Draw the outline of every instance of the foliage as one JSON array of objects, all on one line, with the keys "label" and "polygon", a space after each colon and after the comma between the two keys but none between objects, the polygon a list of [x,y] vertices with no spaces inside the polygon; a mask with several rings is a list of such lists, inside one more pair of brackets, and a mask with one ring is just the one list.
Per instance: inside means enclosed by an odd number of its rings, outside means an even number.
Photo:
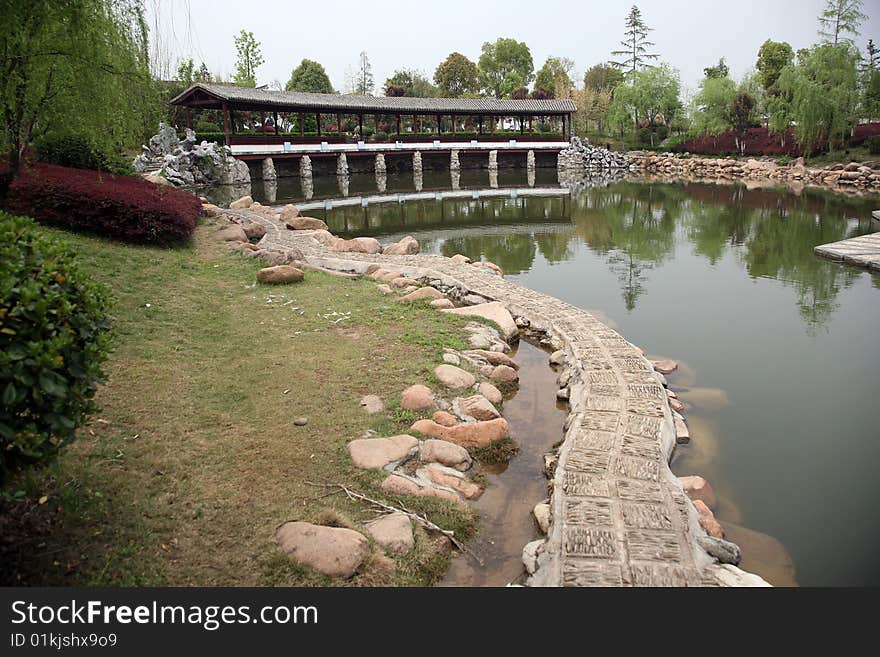
[{"label": "foliage", "polygon": [[21,175],[10,185],[4,204],[9,211],[33,217],[40,222],[70,230],[96,233],[108,237],[134,243],[171,244],[190,239],[202,209],[199,200],[190,193],[165,186],[157,185],[136,177],[103,175],[95,171],[67,168],[53,165],[39,164],[22,169]]},{"label": "foliage", "polygon": [[734,100],[736,95],[736,85],[728,76],[722,77],[705,77],[700,84],[700,90],[694,98],[694,104],[692,120],[692,133],[696,135],[718,133],[733,127],[732,113]]},{"label": "foliage", "polygon": [[482,53],[479,59],[478,66],[481,84],[484,90],[497,98],[509,98],[512,90],[521,87],[526,86],[533,80],[533,62],[531,52],[526,44],[510,38],[499,38],[493,43],[485,42],[482,47]]},{"label": "foliage", "polygon": [[75,134],[49,134],[39,139],[36,143],[37,156],[40,161],[50,164],[81,169],[88,169],[99,170],[124,175],[132,173],[130,165],[114,154],[108,153],[84,136]]},{"label": "foliage", "polygon": [[870,154],[875,155],[880,155],[880,136],[876,135],[868,138],[865,142],[865,144]]},{"label": "foliage", "polygon": [[76,430],[96,408],[93,399],[98,383],[104,379],[101,367],[107,355],[109,343],[106,291],[91,282],[81,270],[72,250],[62,241],[46,237],[30,220],[0,212],[0,480],[17,465],[42,461],[54,455],[64,445],[72,441]]},{"label": "foliage", "polygon": [[803,153],[796,141],[791,130],[784,133],[775,133],[764,127],[750,127],[739,134],[733,129],[711,134],[702,134],[696,137],[692,137],[675,145],[673,150],[677,152],[705,155],[716,155],[737,154],[751,156],[779,156],[800,157]]},{"label": "foliage", "polygon": [[567,96],[573,84],[571,74],[574,68],[574,61],[568,58],[548,56],[543,66],[536,74],[534,85],[536,89],[542,89],[548,92],[550,98]]},{"label": "foliage", "polygon": [[176,79],[188,87],[197,82],[212,82],[212,77],[205,63],[201,63],[200,67],[196,70],[194,61],[191,57],[187,59],[179,61],[177,72]]},{"label": "foliage", "polygon": [[869,39],[866,49],[866,57],[862,59],[861,68],[860,83],[862,92],[861,105],[861,117],[880,118],[880,68],[878,68],[878,52],[873,40]]},{"label": "foliage", "polygon": [[613,101],[609,110],[609,119],[622,129],[641,125],[650,126],[655,125],[661,115],[666,124],[670,123],[680,109],[680,80],[678,71],[664,63],[657,67],[648,68],[632,74],[627,82],[617,87],[614,93]]},{"label": "foliage", "polygon": [[597,64],[586,71],[584,77],[584,87],[597,92],[608,91],[613,91],[620,84],[624,81],[624,76],[620,69],[608,64]]},{"label": "foliage", "polygon": [[835,45],[842,43],[852,43],[852,39],[846,38],[841,35],[850,34],[857,37],[860,33],[859,28],[862,22],[866,20],[867,16],[862,10],[862,0],[826,0],[826,5],[818,19],[820,24],[819,34],[825,42]]},{"label": "foliage", "polygon": [[706,78],[720,78],[729,77],[729,68],[724,57],[721,57],[716,65],[708,67],[704,69],[704,74]]},{"label": "foliage", "polygon": [[855,117],[858,97],[856,64],[859,54],[847,44],[835,45],[823,44],[802,52],[797,65],[784,68],[778,80],[779,94],[768,101],[772,129],[782,132],[794,123],[797,141],[806,150],[810,150],[826,134],[829,141],[844,140]]},{"label": "foliage", "polygon": [[523,100],[528,98],[529,93],[527,87],[517,87],[511,91],[510,97],[514,100]]},{"label": "foliage", "polygon": [[448,97],[460,97],[477,93],[479,89],[479,71],[476,64],[460,53],[454,51],[438,66],[434,74],[434,81],[441,96]]},{"label": "foliage", "polygon": [[625,37],[621,42],[622,50],[613,51],[612,55],[621,59],[611,63],[628,74],[633,74],[648,66],[647,60],[655,60],[659,58],[658,54],[648,52],[649,47],[656,45],[646,39],[652,29],[647,26],[642,17],[641,12],[637,6],[633,4],[625,24]]},{"label": "foliage", "polygon": [[293,69],[290,78],[285,86],[285,91],[292,91],[316,93],[326,93],[331,94],[335,92],[330,80],[323,66],[318,62],[308,59],[303,59],[297,68]]},{"label": "foliage", "polygon": [[590,86],[575,90],[573,96],[577,109],[574,119],[576,133],[583,135],[594,129],[601,133],[605,130],[607,118],[612,101],[612,89],[597,90]]},{"label": "foliage", "polygon": [[75,130],[110,152],[134,146],[146,137],[159,111],[157,88],[150,78],[147,59],[147,29],[140,0],[71,0],[61,3],[48,0],[0,0],[0,146],[6,149],[13,174],[17,171],[31,142],[54,126],[75,124]]},{"label": "foliage", "polygon": [[256,41],[252,32],[242,29],[234,41],[237,55],[236,68],[233,80],[236,85],[247,87],[256,87],[256,70],[264,63],[260,43]]},{"label": "foliage", "polygon": [[352,93],[359,95],[371,95],[374,89],[374,83],[372,71],[372,67],[366,52],[362,51],[359,55],[358,63],[354,78],[352,81]]},{"label": "foliage", "polygon": [[781,72],[784,68],[793,64],[794,60],[794,53],[791,46],[786,42],[775,42],[768,39],[760,48],[756,65],[758,73],[758,80],[766,91],[774,88]]},{"label": "foliage", "polygon": [[[386,96],[394,95],[410,97],[418,97],[422,98],[431,97],[435,97],[439,94],[437,88],[422,74],[418,71],[411,69],[399,69],[389,78],[385,81]],[[388,93],[389,87],[396,92],[393,94]],[[397,93],[398,89],[401,93]]]}]

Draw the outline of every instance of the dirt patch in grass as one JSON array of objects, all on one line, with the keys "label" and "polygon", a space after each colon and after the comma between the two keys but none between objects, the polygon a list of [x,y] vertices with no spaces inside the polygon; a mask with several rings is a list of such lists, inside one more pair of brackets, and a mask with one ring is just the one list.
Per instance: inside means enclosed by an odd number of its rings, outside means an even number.
[{"label": "dirt patch in grass", "polygon": [[[343,518],[359,528],[376,514],[365,505],[312,486],[307,482],[343,483],[368,495],[385,499],[378,487],[383,473],[353,469],[345,445],[371,427],[386,435],[403,432],[415,418],[396,406],[400,391],[412,384],[428,381],[444,347],[462,348],[464,319],[434,311],[425,304],[397,304],[380,295],[371,281],[350,281],[309,271],[303,285],[270,287],[254,284],[258,263],[212,245],[205,238],[216,227],[204,225],[190,248],[161,250],[123,245],[66,233],[90,274],[113,289],[115,350],[107,366],[108,380],[97,395],[102,411],[52,465],[22,473],[5,484],[0,501],[0,576],[5,584],[52,585],[342,585],[281,557],[272,539],[275,527],[285,520]],[[428,585],[442,575],[448,555],[444,542],[421,532],[413,553],[390,560],[374,556],[348,584]],[[475,531],[476,515],[466,507],[425,497],[400,500],[464,539]],[[379,417],[368,417],[359,406],[361,396],[376,393],[385,399],[389,409]],[[308,417],[306,427],[293,426],[296,417]]]}]

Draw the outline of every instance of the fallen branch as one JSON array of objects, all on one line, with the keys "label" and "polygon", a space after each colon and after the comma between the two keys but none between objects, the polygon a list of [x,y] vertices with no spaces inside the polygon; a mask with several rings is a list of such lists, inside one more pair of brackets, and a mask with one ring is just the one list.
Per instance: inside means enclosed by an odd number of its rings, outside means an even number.
[{"label": "fallen branch", "polygon": [[447,537],[457,549],[473,558],[481,566],[485,565],[482,560],[455,537],[453,531],[444,529],[429,520],[424,514],[420,515],[408,509],[398,502],[401,506],[395,507],[356,492],[340,484],[321,484],[305,481],[308,485],[325,488],[335,488],[342,491],[352,500],[359,500],[367,502],[386,511],[391,512],[401,513],[416,521],[428,530],[440,533]]}]

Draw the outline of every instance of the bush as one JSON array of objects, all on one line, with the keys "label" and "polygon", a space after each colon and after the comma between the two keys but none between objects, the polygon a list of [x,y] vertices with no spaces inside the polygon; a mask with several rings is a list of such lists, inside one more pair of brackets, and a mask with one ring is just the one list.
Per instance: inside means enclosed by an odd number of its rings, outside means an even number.
[{"label": "bush", "polygon": [[106,293],[81,271],[72,252],[64,242],[44,235],[31,220],[0,212],[0,449],[0,480],[16,465],[38,462],[51,457],[64,445],[73,440],[75,431],[96,408],[93,401],[97,386],[103,379],[101,368],[108,352],[109,340]]},{"label": "bush", "polygon": [[222,133],[222,128],[218,124],[208,121],[200,121],[195,124],[194,130],[197,134],[208,133]]},{"label": "bush", "polygon": [[45,163],[74,168],[106,171],[122,175],[133,173],[131,166],[116,155],[110,154],[93,144],[86,138],[80,135],[68,134],[66,135],[46,135],[35,143],[38,160]]},{"label": "bush", "polygon": [[388,141],[388,134],[382,131],[378,131],[374,133],[372,140],[376,142],[381,142],[383,143]]},{"label": "bush", "polygon": [[201,211],[201,203],[193,194],[169,187],[157,185],[137,177],[115,176],[92,171],[40,164],[24,168],[9,187],[4,207],[11,212],[29,216],[43,223],[70,230],[94,233],[106,237],[128,242],[165,245],[184,241],[191,237]]},{"label": "bush", "polygon": [[870,154],[875,155],[880,155],[880,135],[876,135],[870,137],[864,142]]}]

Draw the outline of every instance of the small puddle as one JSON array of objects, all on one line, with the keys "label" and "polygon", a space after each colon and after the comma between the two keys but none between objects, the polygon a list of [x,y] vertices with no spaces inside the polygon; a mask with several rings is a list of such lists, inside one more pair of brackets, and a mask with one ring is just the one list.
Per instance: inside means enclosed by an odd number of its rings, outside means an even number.
[{"label": "small puddle", "polygon": [[506,465],[481,465],[481,471],[486,477],[486,492],[473,505],[480,515],[480,530],[468,546],[484,561],[482,566],[465,554],[452,559],[448,572],[439,585],[457,587],[479,586],[483,587],[504,586],[517,580],[526,573],[520,558],[525,545],[541,536],[532,513],[534,506],[548,497],[547,482],[544,472],[544,454],[563,439],[563,425],[568,412],[566,406],[556,401],[556,374],[548,363],[548,353],[522,340],[517,349],[509,355],[520,365],[520,388],[513,397],[505,401],[502,412],[510,425],[511,436],[520,447],[519,453]]}]

